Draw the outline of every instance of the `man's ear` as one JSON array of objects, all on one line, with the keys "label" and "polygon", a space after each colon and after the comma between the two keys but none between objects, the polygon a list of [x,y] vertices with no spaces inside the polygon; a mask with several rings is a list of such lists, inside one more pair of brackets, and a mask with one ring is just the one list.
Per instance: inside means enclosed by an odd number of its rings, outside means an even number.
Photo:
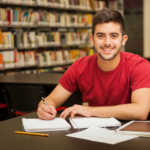
[{"label": "man's ear", "polygon": [[93,40],[94,36],[93,38],[92,34],[90,34],[89,39],[90,37],[91,45],[94,46],[94,38]]},{"label": "man's ear", "polygon": [[125,46],[127,39],[128,41],[128,37],[129,36],[125,35],[124,34],[122,42],[122,46]]}]

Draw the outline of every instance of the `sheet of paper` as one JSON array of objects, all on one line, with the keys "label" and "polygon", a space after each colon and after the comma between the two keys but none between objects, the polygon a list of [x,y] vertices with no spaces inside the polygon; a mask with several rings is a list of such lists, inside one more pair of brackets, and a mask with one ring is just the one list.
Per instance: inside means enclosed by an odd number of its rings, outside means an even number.
[{"label": "sheet of paper", "polygon": [[66,135],[66,136],[82,139],[98,142],[100,142],[110,144],[115,144],[125,141],[130,140],[139,136],[125,135],[117,135],[113,133],[116,131],[108,130],[103,128],[95,127],[91,127],[87,129],[82,131]]}]

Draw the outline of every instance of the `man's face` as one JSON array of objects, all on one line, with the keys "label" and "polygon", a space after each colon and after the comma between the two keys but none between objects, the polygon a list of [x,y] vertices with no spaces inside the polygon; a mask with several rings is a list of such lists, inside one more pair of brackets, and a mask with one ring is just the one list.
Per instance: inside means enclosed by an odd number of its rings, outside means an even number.
[{"label": "man's face", "polygon": [[97,53],[102,59],[108,61],[113,59],[119,52],[122,46],[124,46],[127,39],[128,39],[127,35],[125,35],[122,37],[121,27],[120,24],[113,22],[108,22],[110,23],[105,23],[97,24],[95,27],[94,37],[92,36],[90,37],[92,45],[94,46]]}]

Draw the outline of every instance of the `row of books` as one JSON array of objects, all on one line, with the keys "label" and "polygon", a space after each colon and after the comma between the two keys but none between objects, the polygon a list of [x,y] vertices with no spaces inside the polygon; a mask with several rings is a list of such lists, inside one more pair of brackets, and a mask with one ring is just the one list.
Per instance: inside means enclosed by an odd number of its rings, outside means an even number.
[{"label": "row of books", "polygon": [[113,0],[109,0],[108,3],[108,7],[113,9],[118,10],[124,17],[124,10],[123,12],[124,9],[123,0],[119,0],[115,1]]},{"label": "row of books", "polygon": [[0,25],[4,25],[21,26],[48,26],[72,27],[91,27],[92,25],[92,21],[93,15],[91,14],[82,14],[76,13],[76,14],[64,12],[51,11],[43,10],[38,10],[19,8],[13,8],[7,7],[9,8],[0,8]]},{"label": "row of books", "polygon": [[[18,52],[17,50],[7,51],[0,52],[0,68],[10,68],[26,66],[32,66],[36,65],[40,67],[41,66],[59,65],[62,64],[72,63],[76,60],[83,57],[88,55],[89,53],[85,50],[76,49],[72,50],[63,50],[51,51],[53,50],[39,52],[35,53],[37,52],[31,50],[31,51]],[[91,54],[95,52],[91,49],[89,50],[90,54]]]},{"label": "row of books", "polygon": [[0,49],[19,48],[36,48],[40,47],[57,46],[66,46],[82,44],[88,44],[90,43],[89,38],[91,31],[87,30],[80,30],[77,32],[58,32],[60,31],[53,32],[47,31],[49,32],[42,32],[30,31],[17,30],[13,31],[4,31],[3,33],[0,29]]},{"label": "row of books", "polygon": [[12,68],[22,66],[29,66],[36,65],[36,58],[35,51],[17,52],[19,51],[16,50],[12,50],[14,51],[8,51],[0,52],[0,68]]},{"label": "row of books", "polygon": [[93,0],[37,0],[37,5],[55,6],[60,7],[73,8],[77,9],[90,10],[98,10],[104,8],[106,6],[106,2],[105,1]]},{"label": "row of books", "polygon": [[38,66],[54,65],[63,64],[72,63],[76,61],[78,59],[83,57],[87,55],[87,52],[84,50],[80,50],[77,49],[73,50],[65,50],[49,51],[45,51],[37,53],[36,54],[37,62]]},{"label": "row of books", "polygon": [[16,1],[12,0],[0,0],[0,2],[6,2],[10,3],[21,4],[34,5],[36,4],[38,6],[50,6],[64,8],[72,8],[76,9],[89,10],[99,10],[105,7],[106,7],[106,2],[101,0],[102,1],[96,0],[14,0]]}]

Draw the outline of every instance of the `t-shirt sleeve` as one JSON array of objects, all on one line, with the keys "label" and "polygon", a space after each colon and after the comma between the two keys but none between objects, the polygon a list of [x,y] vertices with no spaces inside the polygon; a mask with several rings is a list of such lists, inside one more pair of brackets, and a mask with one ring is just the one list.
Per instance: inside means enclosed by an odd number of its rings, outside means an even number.
[{"label": "t-shirt sleeve", "polygon": [[131,88],[132,92],[136,90],[136,89],[145,88],[150,88],[150,65],[148,61],[144,60],[145,61],[140,62],[135,66],[131,72]]},{"label": "t-shirt sleeve", "polygon": [[72,92],[72,93],[76,91],[78,87],[77,76],[77,61],[73,63],[67,70],[59,80],[59,82],[64,88],[70,92]]}]

